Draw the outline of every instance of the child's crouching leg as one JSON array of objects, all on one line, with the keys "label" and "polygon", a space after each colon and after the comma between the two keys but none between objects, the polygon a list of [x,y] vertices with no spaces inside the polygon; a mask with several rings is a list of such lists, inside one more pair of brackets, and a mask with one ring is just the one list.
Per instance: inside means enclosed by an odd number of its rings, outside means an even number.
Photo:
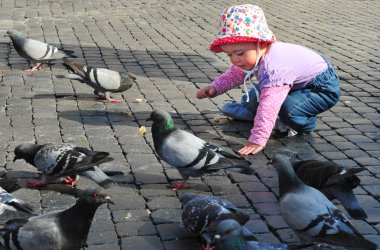
[{"label": "child's crouching leg", "polygon": [[289,94],[282,106],[279,115],[282,121],[287,125],[296,131],[300,134],[307,134],[312,132],[316,128],[317,122],[317,115],[329,109],[336,104],[337,100],[334,93],[327,93],[306,89],[305,90],[295,91]]},{"label": "child's crouching leg", "polygon": [[253,121],[256,114],[256,112],[258,104],[255,100],[256,100],[256,98],[253,94],[252,89],[249,93],[250,97],[250,100],[251,101],[247,102],[247,96],[243,95],[240,102],[235,102],[227,103],[223,106],[222,111],[225,115],[238,120],[249,121]]}]

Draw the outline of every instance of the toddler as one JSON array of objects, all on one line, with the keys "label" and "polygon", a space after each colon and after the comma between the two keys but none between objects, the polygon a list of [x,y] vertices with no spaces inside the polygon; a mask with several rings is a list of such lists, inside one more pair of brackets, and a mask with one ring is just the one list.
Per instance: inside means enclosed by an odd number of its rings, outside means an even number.
[{"label": "toddler", "polygon": [[[316,115],[329,109],[337,103],[340,93],[339,79],[333,67],[325,57],[303,46],[281,42],[276,42],[276,38],[267,25],[265,17],[261,8],[255,5],[246,4],[229,7],[222,12],[219,31],[216,39],[211,45],[210,50],[216,53],[223,52],[228,55],[232,64],[231,68],[217,78],[209,85],[199,90],[196,94],[197,98],[211,98],[224,93],[239,85],[244,84],[245,95],[241,99],[240,103],[235,102],[225,104],[222,109],[223,113],[235,119],[253,121],[253,127],[248,142],[238,152],[243,155],[255,154],[261,151],[265,146],[274,127],[288,136],[299,134],[308,134],[315,129],[317,121]],[[257,78],[258,84],[253,86],[251,78]],[[247,87],[247,82],[252,86],[250,91]]]}]

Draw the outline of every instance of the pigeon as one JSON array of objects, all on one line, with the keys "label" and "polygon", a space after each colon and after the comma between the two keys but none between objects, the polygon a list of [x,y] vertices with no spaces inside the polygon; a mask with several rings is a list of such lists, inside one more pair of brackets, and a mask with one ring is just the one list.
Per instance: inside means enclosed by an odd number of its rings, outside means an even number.
[{"label": "pigeon", "polygon": [[147,120],[153,121],[152,130],[151,128],[155,150],[160,158],[170,165],[176,168],[184,179],[182,182],[170,186],[175,190],[181,189],[189,177],[196,177],[223,169],[244,174],[250,175],[254,174],[254,170],[248,166],[252,164],[248,161],[225,151],[218,147],[209,143],[194,135],[184,130],[177,129],[174,124],[171,116],[166,111],[160,110],[154,110]]},{"label": "pigeon", "polygon": [[216,227],[216,235],[214,236],[214,240],[215,250],[284,250],[291,249],[285,244],[276,244],[262,243],[258,242],[256,238],[252,234],[246,227],[235,220],[231,219],[227,219],[218,223]]},{"label": "pigeon", "polygon": [[221,220],[232,219],[243,225],[249,220],[249,216],[243,212],[236,208],[236,206],[221,197],[204,195],[196,195],[192,193],[185,193],[180,197],[180,201],[183,208],[182,217],[182,222],[185,228],[190,232],[201,236],[202,240],[206,245],[205,249],[211,249],[211,248],[216,231],[216,227]]},{"label": "pigeon", "polygon": [[20,249],[37,250],[41,249],[48,250],[64,249],[79,250],[85,245],[94,214],[99,206],[104,203],[109,203],[114,204],[110,198],[101,187],[92,187],[83,191],[78,189],[79,198],[75,205],[65,210],[54,211],[44,214],[28,218],[8,220],[1,230],[3,234],[4,244],[7,249]]},{"label": "pigeon", "polygon": [[36,65],[30,69],[24,70],[26,71],[33,72],[42,68],[43,66],[43,62],[46,62],[52,60],[62,59],[68,57],[76,57],[73,55],[74,51],[66,50],[60,50],[56,47],[33,39],[27,38],[21,33],[13,29],[11,29],[6,32],[6,36],[10,37],[17,52],[21,56]]},{"label": "pigeon", "polygon": [[[132,87],[133,84],[136,83],[136,76],[131,73],[124,73],[111,70],[103,68],[95,68],[77,63],[76,63],[71,60],[65,59],[64,64],[68,69],[74,72],[74,74],[60,75],[55,76],[58,78],[66,78],[71,79],[78,80],[88,85],[94,89],[94,94],[105,100],[109,102],[122,102],[122,100],[114,99],[110,98],[110,93],[116,93],[125,91]],[[105,93],[101,96],[100,92]]]},{"label": "pigeon", "polygon": [[289,159],[285,156],[280,154],[274,154],[271,164],[277,169],[279,181],[279,202],[282,215],[287,224],[297,233],[301,240],[316,243],[325,243],[339,246],[343,246],[349,249],[377,249],[376,244],[364,238],[357,230],[343,213],[325,196],[318,190],[303,183],[296,174]]},{"label": "pigeon", "polygon": [[45,144],[41,145],[28,143],[24,143],[17,146],[14,151],[15,156],[13,160],[14,162],[18,159],[23,159],[28,163],[36,167],[42,174],[41,181],[37,182],[31,182],[29,186],[38,186],[43,185],[61,177],[67,177],[66,180],[73,185],[75,184],[76,178],[71,176],[75,176],[79,173],[90,169],[97,165],[113,160],[113,158],[107,156],[110,154],[106,152],[94,151],[81,147],[76,147],[69,144]]},{"label": "pigeon", "polygon": [[295,160],[296,152],[282,151],[280,153],[286,155],[290,159],[294,169],[299,178],[306,184],[319,190],[330,200],[338,199],[343,206],[352,218],[357,219],[366,219],[367,215],[361,206],[354,193],[353,194],[353,189],[357,187],[360,183],[360,179],[355,174],[367,169],[363,167],[346,168],[332,161],[308,160]]},{"label": "pigeon", "polygon": [[3,222],[9,220],[9,219],[20,218],[28,216],[33,213],[33,209],[32,206],[16,198],[1,187],[0,188],[0,222]]}]

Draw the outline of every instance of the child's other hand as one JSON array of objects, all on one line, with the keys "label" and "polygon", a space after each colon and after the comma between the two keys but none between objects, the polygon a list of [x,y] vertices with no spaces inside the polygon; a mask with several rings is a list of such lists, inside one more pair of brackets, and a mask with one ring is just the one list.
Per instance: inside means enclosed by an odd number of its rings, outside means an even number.
[{"label": "child's other hand", "polygon": [[210,86],[207,86],[201,89],[196,93],[196,96],[198,99],[202,99],[208,97],[208,98],[212,98],[216,96],[217,92],[217,91],[213,86],[209,85]]},{"label": "child's other hand", "polygon": [[260,145],[254,144],[250,142],[248,142],[248,143],[244,145],[244,147],[239,150],[239,154],[243,155],[256,154],[261,151],[264,147]]}]

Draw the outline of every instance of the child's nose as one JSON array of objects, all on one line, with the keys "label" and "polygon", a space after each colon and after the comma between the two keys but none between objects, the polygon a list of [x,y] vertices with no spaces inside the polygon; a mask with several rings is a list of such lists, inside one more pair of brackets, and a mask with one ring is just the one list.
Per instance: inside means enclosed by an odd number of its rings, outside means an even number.
[{"label": "child's nose", "polygon": [[235,64],[239,63],[240,60],[239,60],[238,56],[234,55],[233,54],[230,58],[232,64]]}]

